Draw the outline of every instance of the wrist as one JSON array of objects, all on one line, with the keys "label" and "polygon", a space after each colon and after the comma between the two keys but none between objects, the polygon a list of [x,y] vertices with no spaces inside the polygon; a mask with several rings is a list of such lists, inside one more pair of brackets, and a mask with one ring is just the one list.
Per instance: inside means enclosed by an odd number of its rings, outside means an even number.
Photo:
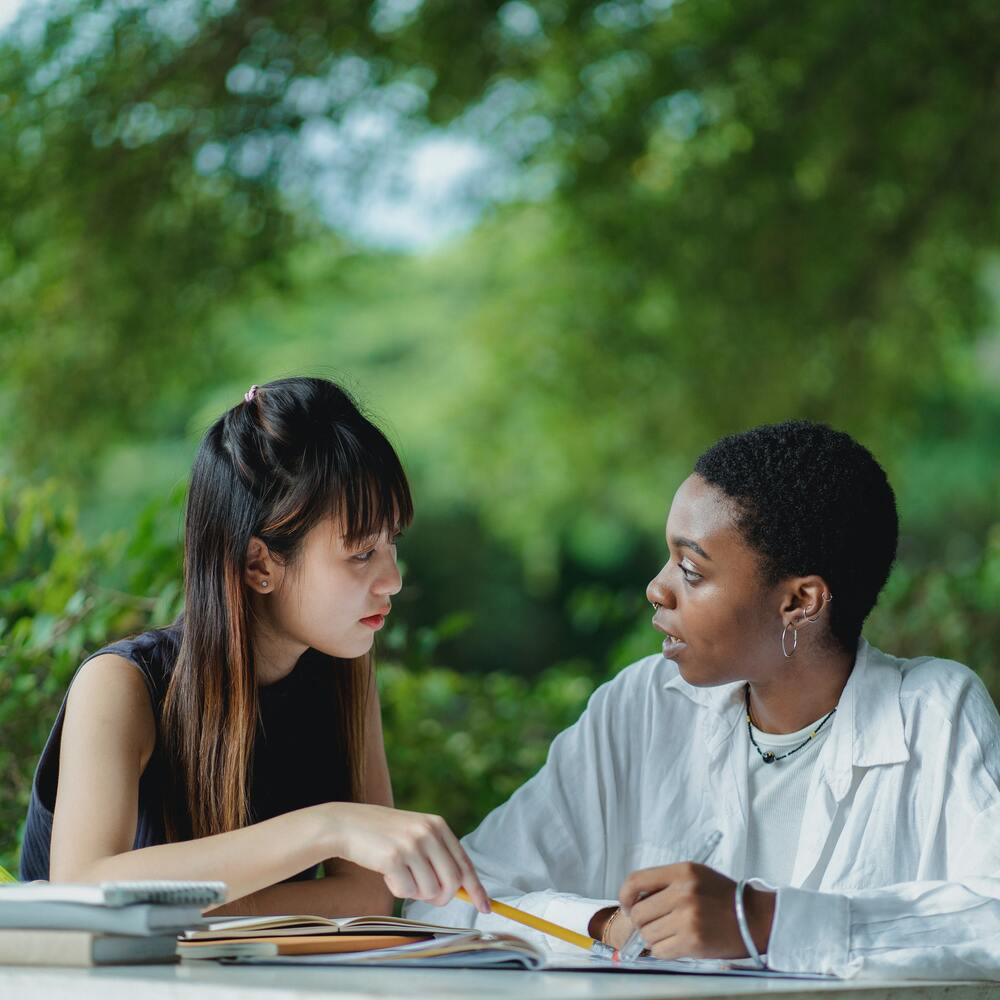
[{"label": "wrist", "polygon": [[337,802],[326,802],[310,808],[314,825],[312,839],[322,852],[322,860],[346,857],[347,845],[344,810],[345,803]]},{"label": "wrist", "polygon": [[588,933],[591,938],[598,941],[604,941],[604,936],[608,926],[612,918],[619,908],[614,906],[610,906],[601,909],[595,912],[591,918],[588,925]]}]

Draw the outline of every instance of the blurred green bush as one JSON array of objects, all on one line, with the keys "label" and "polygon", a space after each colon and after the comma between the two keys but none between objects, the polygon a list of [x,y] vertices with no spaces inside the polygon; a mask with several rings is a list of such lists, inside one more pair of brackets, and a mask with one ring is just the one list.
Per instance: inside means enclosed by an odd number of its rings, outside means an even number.
[{"label": "blurred green bush", "polygon": [[[114,638],[170,621],[180,609],[181,552],[180,545],[181,490],[144,511],[133,528],[104,536],[96,545],[83,540],[72,505],[53,485],[22,486],[0,478],[0,864],[14,869],[34,765],[72,674],[84,655]],[[437,641],[469,623],[460,617],[409,632],[400,624],[386,636],[379,676],[388,754],[398,806],[442,813],[458,832],[467,832],[541,765],[552,737],[576,719],[596,685],[648,649],[648,636],[625,635],[610,664],[579,661],[552,666],[532,680],[506,673],[468,674],[434,664]],[[993,653],[1000,645],[1000,524],[980,555],[966,564],[917,572],[899,566],[866,632],[878,646],[905,656],[932,652],[968,663],[981,673],[995,699],[1000,699],[1000,672]]]},{"label": "blurred green bush", "polygon": [[957,563],[934,564],[917,570],[903,562],[897,565],[865,629],[866,637],[881,649],[898,656],[913,657],[931,654],[965,663],[980,675],[996,702],[1000,705],[1000,613],[1000,526],[999,522],[988,531],[985,544],[976,556]]},{"label": "blurred green bush", "polygon": [[460,835],[472,831],[489,811],[507,799],[544,761],[552,737],[575,721],[599,681],[585,665],[552,667],[533,681],[497,672],[485,675],[465,674],[439,667],[414,670],[394,663],[381,666],[379,673],[386,747],[398,806],[440,813]]},{"label": "blurred green bush", "polygon": [[17,488],[9,479],[0,479],[0,863],[11,869],[20,839],[34,767],[69,681],[83,657],[112,638],[141,631],[148,623],[169,621],[178,611],[181,594],[180,548],[163,527],[178,514],[178,494],[166,505],[146,510],[131,530],[106,535],[96,544],[86,542],[78,529],[75,508],[52,483]]}]

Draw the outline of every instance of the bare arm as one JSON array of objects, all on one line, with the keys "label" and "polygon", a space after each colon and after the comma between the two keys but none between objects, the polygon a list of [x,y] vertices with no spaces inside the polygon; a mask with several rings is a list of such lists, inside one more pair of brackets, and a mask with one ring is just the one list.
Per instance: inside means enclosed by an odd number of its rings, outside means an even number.
[{"label": "bare arm", "polygon": [[231,897],[243,895],[279,881],[328,857],[333,846],[328,812],[339,804],[332,803],[300,810],[239,830],[200,839],[131,850],[137,821],[138,783],[155,744],[155,723],[144,682],[135,667],[122,658],[110,654],[94,658],[81,669],[70,690],[61,739],[59,777],[52,836],[50,872],[52,880],[86,882],[126,878],[221,879],[228,884]]},{"label": "bare arm", "polygon": [[383,876],[387,886],[398,895],[431,900],[450,898],[461,884],[487,909],[486,895],[461,845],[439,817],[401,811],[376,804],[332,802],[297,810],[241,829],[194,840],[131,850],[136,830],[139,779],[155,745],[155,723],[144,683],[134,665],[116,655],[104,655],[87,662],[74,680],[67,703],[60,748],[60,767],[50,855],[50,876],[57,881],[96,882],[101,880],[154,878],[226,881],[230,901],[272,886],[275,904],[295,887],[275,885],[292,875],[331,857],[352,863],[379,875],[353,875],[366,881]]}]

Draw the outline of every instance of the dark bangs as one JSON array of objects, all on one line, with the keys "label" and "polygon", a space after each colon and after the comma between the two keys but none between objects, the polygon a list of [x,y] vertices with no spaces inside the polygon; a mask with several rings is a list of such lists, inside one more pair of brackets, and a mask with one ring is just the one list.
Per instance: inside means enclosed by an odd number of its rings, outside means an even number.
[{"label": "dark bangs", "polygon": [[[279,447],[271,450],[285,452],[271,465],[272,477],[265,490],[265,521],[258,533],[271,549],[287,558],[292,558],[305,535],[324,517],[331,516],[342,522],[344,542],[354,547],[387,531],[391,534],[410,525],[413,517],[413,503],[406,475],[393,447],[380,430],[360,413],[353,401],[339,388],[331,394],[329,384],[317,379],[316,395],[308,400],[309,420],[295,420],[299,447],[290,453]],[[287,387],[278,381],[262,388],[262,417],[271,441],[282,439],[281,417],[291,417]],[[296,402],[302,403],[303,381],[308,385],[313,380],[295,380]]]},{"label": "dark bangs", "polygon": [[[331,467],[325,495],[331,500],[326,511],[343,522],[345,544],[356,546],[387,531],[390,535],[409,526],[413,518],[413,504],[407,479],[395,451],[377,428],[369,424],[371,433],[340,435],[331,455]],[[344,476],[344,470],[352,470],[353,474]]]}]

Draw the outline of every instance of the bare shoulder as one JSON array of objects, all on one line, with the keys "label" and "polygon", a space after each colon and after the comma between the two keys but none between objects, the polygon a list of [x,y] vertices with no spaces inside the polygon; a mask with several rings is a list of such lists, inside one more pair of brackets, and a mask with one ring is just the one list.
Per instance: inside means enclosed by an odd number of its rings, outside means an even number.
[{"label": "bare shoulder", "polygon": [[82,665],[73,680],[67,699],[61,734],[51,844],[51,875],[56,880],[87,881],[86,870],[94,861],[128,851],[134,842],[138,807],[138,789],[141,776],[153,753],[156,741],[155,718],[143,676],[137,666],[120,656],[102,653]]},{"label": "bare shoulder", "polygon": [[144,760],[151,754],[155,742],[156,726],[147,686],[138,668],[124,657],[111,653],[99,655],[88,661],[80,668],[72,682],[67,700],[64,739],[72,740],[78,735],[91,739],[96,734],[139,750]]}]

